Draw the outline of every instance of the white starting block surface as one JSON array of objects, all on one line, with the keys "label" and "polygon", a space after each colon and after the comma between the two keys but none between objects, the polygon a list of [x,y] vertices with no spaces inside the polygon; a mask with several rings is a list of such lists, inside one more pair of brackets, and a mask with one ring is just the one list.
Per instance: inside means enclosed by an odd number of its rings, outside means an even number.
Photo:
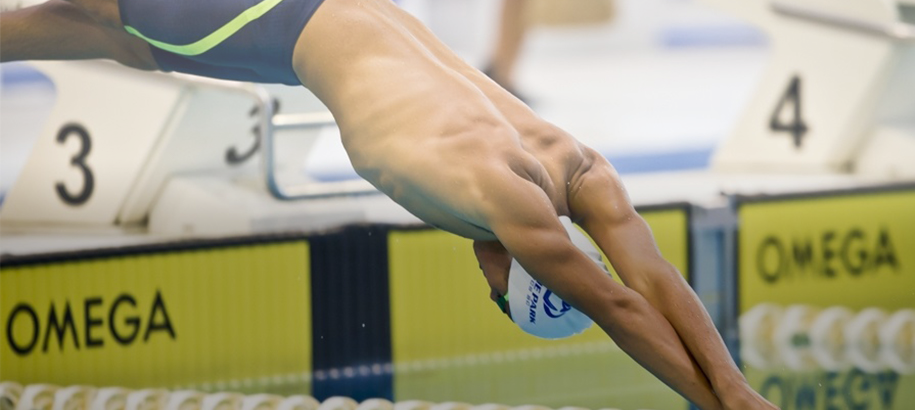
[{"label": "white starting block surface", "polygon": [[221,151],[224,147],[245,144],[239,138],[251,127],[247,112],[252,108],[249,100],[218,89],[191,89],[179,79],[172,76],[130,71],[113,63],[93,61],[89,62],[37,62],[38,68],[51,78],[57,90],[56,103],[17,182],[7,194],[2,211],[2,222],[5,227],[28,226],[66,226],[78,225],[100,229],[131,225],[144,218],[154,197],[167,177],[186,170],[229,169]]},{"label": "white starting block surface", "polygon": [[[160,235],[217,235],[255,233],[266,223],[258,218],[274,212],[284,215],[295,204],[281,202],[297,195],[310,197],[373,192],[365,181],[320,183],[311,181],[289,183],[281,174],[285,168],[294,176],[319,135],[327,128],[335,128],[332,117],[306,89],[293,87],[273,88],[193,77],[136,71],[102,61],[79,62],[41,62],[34,65],[51,79],[57,92],[55,104],[18,179],[6,195],[0,217],[5,233],[45,231],[111,232],[141,230]],[[239,216],[247,221],[239,224],[207,225],[216,216]],[[290,228],[323,229],[327,223],[313,217],[316,222]],[[280,110],[299,110],[297,114],[273,115]],[[277,135],[293,135],[280,144]],[[188,219],[198,221],[196,225],[183,222]]]}]

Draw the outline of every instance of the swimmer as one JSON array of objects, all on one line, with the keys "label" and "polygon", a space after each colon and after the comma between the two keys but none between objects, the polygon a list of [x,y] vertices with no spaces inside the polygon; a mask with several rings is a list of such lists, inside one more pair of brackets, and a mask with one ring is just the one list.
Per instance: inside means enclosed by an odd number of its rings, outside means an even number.
[{"label": "swimmer", "polygon": [[[604,157],[545,120],[484,75],[458,58],[418,21],[387,0],[51,0],[46,3],[0,14],[0,61],[108,58],[138,69],[174,71],[233,80],[304,85],[323,101],[337,120],[344,146],[358,174],[429,225],[475,240],[474,249],[495,298],[507,292],[508,262],[512,256],[536,280],[593,320],[629,355],[684,397],[704,409],[770,409],[775,407],[752,390],[730,357],[705,309],[678,272],[660,256],[648,227],[632,207],[618,175]],[[558,217],[567,216],[590,233],[628,287],[617,284],[573,244]]]}]

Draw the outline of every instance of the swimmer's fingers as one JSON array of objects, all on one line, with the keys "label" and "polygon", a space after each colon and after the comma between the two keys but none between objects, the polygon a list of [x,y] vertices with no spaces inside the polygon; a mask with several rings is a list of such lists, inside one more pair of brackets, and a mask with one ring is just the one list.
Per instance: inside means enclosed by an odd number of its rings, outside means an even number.
[{"label": "swimmer's fingers", "polygon": [[773,404],[756,392],[751,389],[741,389],[743,390],[727,395],[722,395],[721,399],[725,410],[778,410],[778,407]]},{"label": "swimmer's fingers", "polygon": [[506,295],[508,288],[508,275],[512,258],[504,247],[497,241],[474,241],[473,248],[481,269],[491,289],[490,297],[493,301],[497,301],[500,296]]}]

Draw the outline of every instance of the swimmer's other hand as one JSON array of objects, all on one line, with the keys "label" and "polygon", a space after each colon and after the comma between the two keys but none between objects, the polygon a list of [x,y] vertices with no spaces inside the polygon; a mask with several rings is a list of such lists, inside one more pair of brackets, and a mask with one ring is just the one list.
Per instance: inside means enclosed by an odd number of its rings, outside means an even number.
[{"label": "swimmer's other hand", "polygon": [[779,408],[767,400],[758,393],[751,389],[749,385],[744,383],[742,386],[726,389],[726,391],[717,392],[725,410],[778,410]]},{"label": "swimmer's other hand", "polygon": [[[508,295],[508,275],[512,260],[510,255],[501,243],[497,241],[474,241],[473,248],[479,264],[480,268],[490,287],[490,299],[497,304],[502,295]],[[503,309],[504,313],[508,314],[507,309]]]}]

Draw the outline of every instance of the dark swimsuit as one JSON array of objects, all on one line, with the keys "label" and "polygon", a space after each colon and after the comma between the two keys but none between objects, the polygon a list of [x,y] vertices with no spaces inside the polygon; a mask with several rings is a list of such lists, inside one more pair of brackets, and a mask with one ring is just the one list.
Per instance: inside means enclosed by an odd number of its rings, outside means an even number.
[{"label": "dark swimsuit", "polygon": [[120,16],[126,30],[148,42],[158,66],[164,71],[174,71],[210,77],[239,81],[301,85],[293,69],[292,58],[295,44],[302,30],[323,0],[119,0]]}]

